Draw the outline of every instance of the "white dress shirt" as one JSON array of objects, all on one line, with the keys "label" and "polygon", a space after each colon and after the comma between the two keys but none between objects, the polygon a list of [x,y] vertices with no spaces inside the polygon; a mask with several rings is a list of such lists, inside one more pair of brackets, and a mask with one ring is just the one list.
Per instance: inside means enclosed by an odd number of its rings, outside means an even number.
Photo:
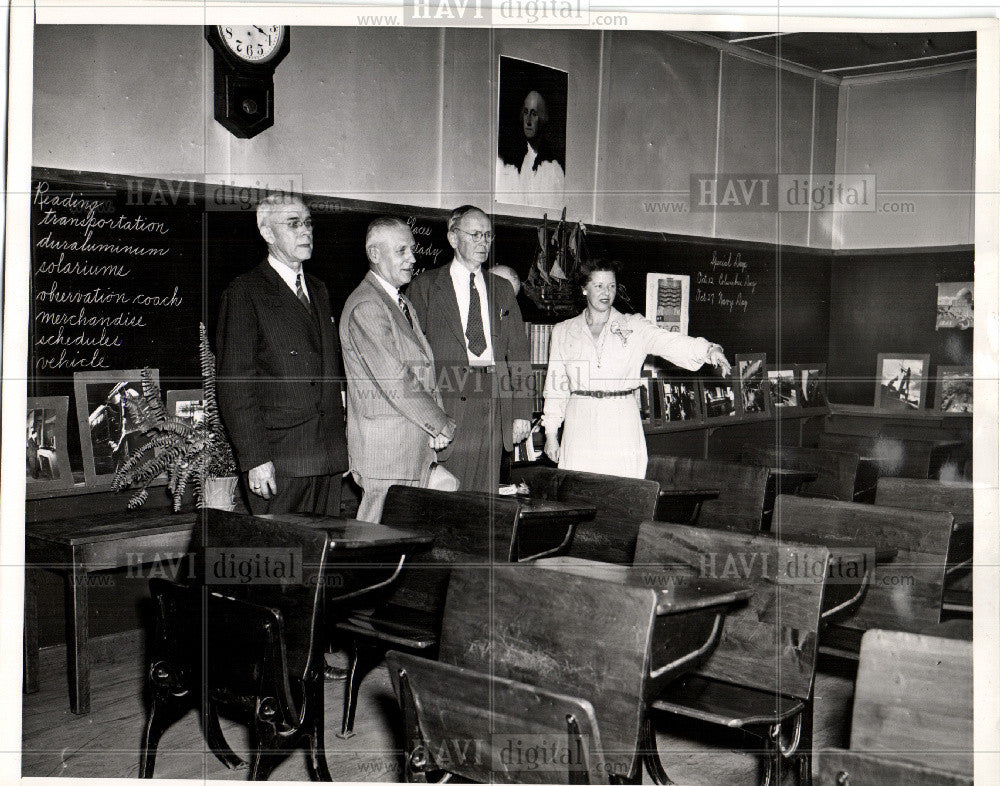
[{"label": "white dress shirt", "polygon": [[[486,343],[486,348],[482,355],[476,356],[468,350],[468,339],[466,335],[466,348],[470,366],[493,366],[494,361],[486,283],[481,269],[475,272],[475,283],[479,296],[481,316]],[[453,260],[450,265],[450,273],[459,309],[463,335],[466,333],[470,303],[470,271],[457,260]]]},{"label": "white dress shirt", "polygon": [[398,306],[398,302],[400,295],[399,289],[387,281],[372,269],[370,269],[372,274],[376,280],[382,287],[390,297],[394,303]]},{"label": "white dress shirt", "polygon": [[301,280],[302,288],[311,303],[311,299],[306,282],[304,271],[302,268],[297,272],[293,270],[288,266],[269,255],[268,262],[270,265],[290,288],[293,294],[297,297],[296,278],[301,272]]}]

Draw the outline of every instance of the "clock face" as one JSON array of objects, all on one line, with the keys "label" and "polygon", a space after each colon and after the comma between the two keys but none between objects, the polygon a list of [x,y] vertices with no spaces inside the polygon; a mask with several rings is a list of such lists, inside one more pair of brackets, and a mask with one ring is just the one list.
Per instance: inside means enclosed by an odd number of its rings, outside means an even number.
[{"label": "clock face", "polygon": [[284,38],[286,29],[284,26],[272,25],[217,25],[220,40],[239,58],[249,63],[263,64],[270,60],[277,52]]}]

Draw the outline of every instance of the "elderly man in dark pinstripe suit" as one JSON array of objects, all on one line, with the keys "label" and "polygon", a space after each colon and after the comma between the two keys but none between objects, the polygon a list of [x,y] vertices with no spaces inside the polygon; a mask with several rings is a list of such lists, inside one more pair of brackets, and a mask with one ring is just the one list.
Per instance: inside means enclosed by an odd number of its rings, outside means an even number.
[{"label": "elderly man in dark pinstripe suit", "polygon": [[339,384],[340,348],[325,284],[303,271],[303,262],[312,257],[312,220],[308,209],[300,199],[279,194],[266,197],[257,208],[257,226],[268,247],[268,257],[255,268],[237,277],[223,294],[217,338],[218,358],[217,389],[220,411],[233,443],[253,513],[304,512],[338,516],[340,512],[341,485],[347,462],[344,416]]},{"label": "elderly man in dark pinstripe suit", "polygon": [[435,386],[433,355],[409,300],[399,290],[411,281],[414,264],[414,239],[408,225],[396,218],[378,218],[371,223],[366,234],[366,249],[371,269],[345,304],[340,327],[347,379],[348,401],[348,437],[350,468],[365,492],[356,518],[378,523],[389,485],[424,485],[436,451],[445,447],[455,434],[455,422],[443,411],[441,398]]}]

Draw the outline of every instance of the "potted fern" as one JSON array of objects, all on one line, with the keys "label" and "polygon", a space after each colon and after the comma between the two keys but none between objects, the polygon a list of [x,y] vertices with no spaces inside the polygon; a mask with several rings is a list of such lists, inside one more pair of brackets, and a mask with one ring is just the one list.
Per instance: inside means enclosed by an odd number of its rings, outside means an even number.
[{"label": "potted fern", "polygon": [[130,510],[139,507],[147,500],[151,483],[165,472],[167,476],[167,488],[172,497],[174,511],[179,511],[185,491],[192,486],[198,506],[232,509],[234,505],[237,471],[230,444],[218,412],[215,391],[215,358],[209,347],[205,324],[199,324],[199,352],[204,392],[204,420],[193,425],[168,413],[163,403],[160,390],[148,368],[142,370],[142,396],[125,399],[130,417],[150,439],[124,462],[116,474],[112,487],[117,493],[129,489],[138,489],[128,503]]}]

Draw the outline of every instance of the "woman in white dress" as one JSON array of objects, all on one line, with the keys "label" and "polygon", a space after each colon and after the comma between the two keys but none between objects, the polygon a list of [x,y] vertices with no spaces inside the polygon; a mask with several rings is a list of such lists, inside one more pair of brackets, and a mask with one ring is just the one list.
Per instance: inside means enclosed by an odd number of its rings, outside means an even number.
[{"label": "woman in white dress", "polygon": [[[727,376],[732,370],[720,345],[662,329],[637,314],[623,314],[615,309],[617,263],[593,261],[582,268],[587,307],[580,315],[555,325],[551,338],[542,423],[546,434],[545,453],[562,468],[628,477],[644,478],[647,460],[646,443],[639,412],[640,374],[646,355],[658,355],[681,367],[692,371],[709,362]],[[558,435],[560,426],[564,427],[561,442]]]}]

